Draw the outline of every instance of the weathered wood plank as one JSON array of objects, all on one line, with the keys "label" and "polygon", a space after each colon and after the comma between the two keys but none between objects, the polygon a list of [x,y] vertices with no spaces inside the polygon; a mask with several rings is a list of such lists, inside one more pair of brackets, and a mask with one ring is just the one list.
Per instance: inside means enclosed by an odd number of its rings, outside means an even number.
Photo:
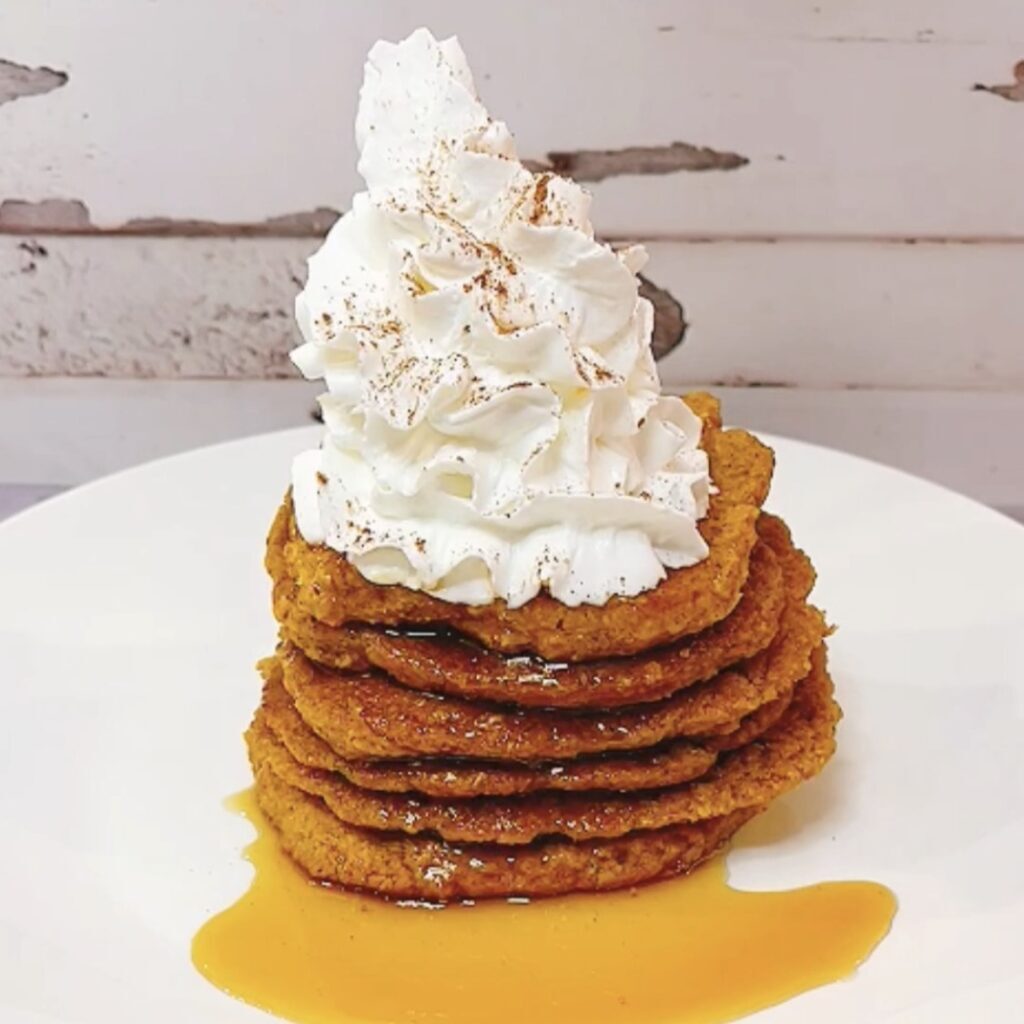
[{"label": "weathered wood plank", "polygon": [[[191,220],[193,229],[222,222],[259,225],[268,218],[345,205],[356,184],[351,127],[362,59],[376,37],[396,38],[423,22],[440,34],[458,31],[478,71],[479,87],[495,113],[517,129],[523,154],[542,161],[549,154],[596,183],[595,219],[604,233],[678,236],[824,234],[932,237],[1024,237],[1024,103],[1013,102],[1013,67],[1024,55],[1024,5],[1017,0],[935,4],[926,0],[867,0],[854,4],[783,0],[602,0],[598,12],[591,0],[525,0],[513,5],[480,4],[474,0],[423,0],[415,5],[304,0],[303,5],[116,0],[97,6],[72,0],[7,0],[0,8],[0,57],[26,69],[50,68],[70,78],[47,95],[24,95],[0,106],[0,200],[80,200],[97,226],[114,227],[141,219]],[[1009,87],[1001,93],[972,90],[975,83]],[[600,150],[628,150],[602,160]]]},{"label": "weathered wood plank", "polygon": [[[652,243],[649,277],[682,302],[690,325],[685,343],[662,364],[667,383],[785,384],[797,386],[1001,389],[1024,388],[1024,286],[1024,245],[923,245],[811,242],[783,243]],[[293,375],[286,353],[298,340],[292,321],[293,298],[305,275],[304,258],[317,243],[312,239],[0,237],[0,375],[100,375],[118,377],[272,378]]]},{"label": "weathered wood plank", "polygon": [[770,243],[652,244],[650,275],[681,297],[690,324],[687,343],[662,363],[662,377],[676,385],[688,379],[739,385],[779,383],[797,387],[964,388],[1024,389],[1024,245],[859,243],[804,242]]}]

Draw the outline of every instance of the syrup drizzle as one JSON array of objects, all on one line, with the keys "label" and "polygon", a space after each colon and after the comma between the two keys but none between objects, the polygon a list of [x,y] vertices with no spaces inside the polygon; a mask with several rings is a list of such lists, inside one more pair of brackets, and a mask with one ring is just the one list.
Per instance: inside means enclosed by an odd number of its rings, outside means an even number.
[{"label": "syrup drizzle", "polygon": [[891,891],[869,882],[824,883],[788,892],[741,893],[728,887],[723,856],[688,876],[630,891],[522,902],[488,901],[439,909],[400,905],[312,884],[282,852],[248,790],[230,803],[256,827],[258,837],[245,851],[256,872],[248,893],[199,929],[191,953],[197,969],[222,991],[298,1024],[481,1024],[561,1024],[576,1020],[598,1024],[723,1024],[851,974],[888,932],[897,905]]}]

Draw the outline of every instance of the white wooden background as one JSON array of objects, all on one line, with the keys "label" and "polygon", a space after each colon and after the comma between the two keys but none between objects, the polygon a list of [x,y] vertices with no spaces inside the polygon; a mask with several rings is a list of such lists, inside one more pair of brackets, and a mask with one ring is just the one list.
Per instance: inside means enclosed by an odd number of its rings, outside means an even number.
[{"label": "white wooden background", "polygon": [[461,36],[488,106],[516,130],[522,155],[543,162],[552,152],[592,183],[596,227],[608,238],[642,238],[653,253],[649,276],[683,303],[691,326],[685,344],[662,364],[668,385],[724,387],[730,419],[883,458],[1017,512],[1024,507],[1024,68],[1024,0],[520,0],[512,5],[463,0],[4,0],[0,4],[0,481],[63,485],[189,445],[308,421],[312,392],[288,370],[292,299],[304,276],[303,260],[356,186],[351,123],[364,54],[376,37],[399,38],[418,25]]}]

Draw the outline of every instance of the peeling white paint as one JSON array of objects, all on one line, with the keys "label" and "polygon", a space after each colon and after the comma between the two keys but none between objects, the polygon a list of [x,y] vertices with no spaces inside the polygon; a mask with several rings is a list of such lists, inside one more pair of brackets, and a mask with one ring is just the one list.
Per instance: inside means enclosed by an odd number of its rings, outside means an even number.
[{"label": "peeling white paint", "polygon": [[0,204],[0,231],[22,233],[85,231],[93,227],[88,209],[80,200],[48,199],[36,201],[5,199]]},{"label": "peeling white paint", "polygon": [[[1019,343],[1024,315],[1024,289],[1019,287],[1024,245],[912,245],[809,242],[794,243],[653,243],[648,275],[683,303],[690,326],[685,343],[662,363],[663,378],[673,386],[689,382],[778,383],[809,387],[1024,388],[1024,347]],[[286,354],[297,339],[292,320],[293,297],[305,278],[305,258],[317,243],[312,239],[0,236],[0,375],[100,375],[124,377],[195,377],[274,378],[293,374]]]},{"label": "peeling white paint", "polygon": [[[305,418],[307,405],[285,409],[283,393],[307,395],[286,360],[295,338],[290,311],[309,250],[357,185],[350,129],[362,59],[374,38],[401,36],[420,23],[462,36],[488,104],[517,129],[523,155],[561,154],[594,182],[596,225],[605,236],[654,239],[650,276],[683,304],[691,325],[685,345],[662,365],[667,383],[790,384],[741,390],[729,416],[832,442],[930,473],[943,409],[968,414],[964,461],[947,481],[989,501],[1024,503],[1024,493],[996,493],[996,472],[1011,480],[1022,424],[1024,215],[1022,105],[1019,61],[1024,52],[1024,4],[1008,0],[937,4],[919,0],[800,5],[786,1],[608,0],[594,19],[591,0],[524,0],[511,8],[458,0],[422,0],[416,6],[305,0],[301,19],[275,1],[221,9],[202,0],[110,0],[102,6],[51,0],[42,18],[37,0],[6,0],[0,4],[0,421],[8,426],[60,404],[60,424],[36,445],[80,472],[222,436],[272,426]],[[714,164],[724,154],[751,159],[738,173],[669,174],[687,160]],[[166,396],[166,423],[140,427],[154,394]],[[899,244],[910,239],[978,239],[975,245]],[[672,139],[688,139],[695,149],[665,148]],[[40,382],[38,374],[80,378]]]},{"label": "peeling white paint", "polygon": [[186,239],[35,237],[0,236],[0,375],[92,375],[122,377],[211,377],[262,378],[292,375],[287,353],[297,341],[292,314],[294,297],[304,277],[304,258],[313,246],[309,240],[265,239],[256,244],[226,239]]},{"label": "peeling white paint", "polygon": [[1024,154],[1019,105],[971,92],[971,82],[1003,82],[1024,52],[1024,3],[1006,0],[935,4],[929,0],[796,4],[788,0],[603,0],[595,18],[592,0],[524,0],[512,6],[453,0],[366,4],[303,0],[301,17],[280,2],[223,5],[199,0],[112,0],[100,5],[51,0],[43,17],[35,0],[0,2],[0,55],[30,66],[71,68],[72,82],[43,99],[0,107],[0,199],[78,198],[88,206],[97,225],[110,227],[143,217],[253,225],[293,211],[346,207],[356,182],[351,126],[363,58],[376,37],[396,38],[423,22],[440,34],[458,32],[472,58],[488,108],[513,124],[523,155],[662,146],[676,139],[751,159],[739,172],[612,177],[594,185],[596,226],[605,234],[650,236],[764,234],[1024,236],[1024,205],[1018,184]]},{"label": "peeling white paint", "polygon": [[983,91],[1013,102],[1024,102],[1024,59],[1017,62],[1013,69],[1014,84],[1006,84],[989,85],[977,83],[973,87],[975,91]]},{"label": "peeling white paint", "polygon": [[673,174],[683,171],[692,172],[739,170],[750,162],[748,158],[737,153],[718,150],[685,142],[675,141],[664,145],[633,146],[612,150],[553,151],[547,154],[547,159],[526,161],[532,170],[550,170],[580,182],[597,183],[612,177]]},{"label": "peeling white paint", "polygon": [[31,68],[0,57],[0,105],[16,100],[45,94],[61,87],[67,83],[69,77],[65,72],[46,67]]}]

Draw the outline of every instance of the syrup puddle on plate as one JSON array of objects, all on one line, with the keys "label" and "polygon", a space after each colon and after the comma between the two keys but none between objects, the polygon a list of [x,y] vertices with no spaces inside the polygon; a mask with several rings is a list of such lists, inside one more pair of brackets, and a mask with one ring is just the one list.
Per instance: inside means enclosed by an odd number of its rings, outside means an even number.
[{"label": "syrup puddle on plate", "polygon": [[592,1024],[722,1024],[850,975],[887,933],[896,909],[894,895],[883,886],[864,882],[825,883],[783,892],[739,892],[727,886],[724,857],[720,856],[687,877],[614,893],[569,896],[524,903],[493,901],[436,909],[405,907],[313,884],[287,859],[248,790],[229,803],[255,826],[258,837],[245,851],[256,872],[248,893],[204,925],[193,940],[192,961],[206,978],[228,994],[299,1024],[420,1024],[523,1024],[560,1024],[580,1020]]}]

